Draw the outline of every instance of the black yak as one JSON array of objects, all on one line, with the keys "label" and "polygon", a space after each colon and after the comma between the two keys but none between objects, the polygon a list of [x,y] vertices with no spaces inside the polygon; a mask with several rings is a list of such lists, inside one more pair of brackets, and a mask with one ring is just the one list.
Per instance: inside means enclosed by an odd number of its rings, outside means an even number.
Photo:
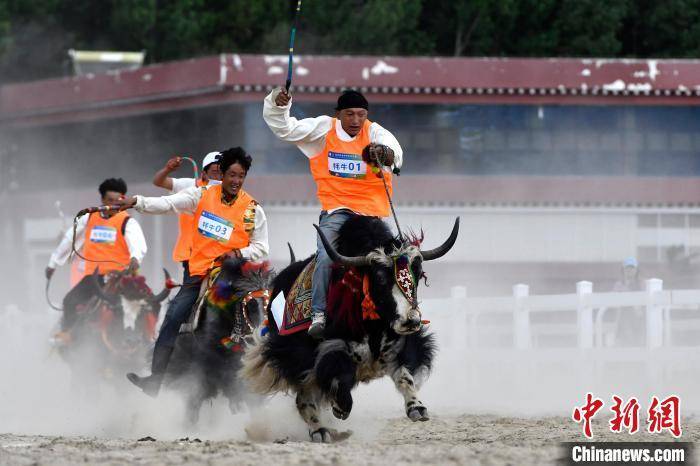
[{"label": "black yak", "polygon": [[196,328],[182,330],[176,341],[175,348],[164,379],[164,385],[185,395],[187,421],[191,426],[197,422],[201,406],[205,400],[214,398],[220,394],[226,396],[231,411],[235,413],[241,403],[256,405],[260,397],[246,392],[236,373],[241,367],[242,346],[236,338],[248,335],[264,322],[264,312],[269,296],[268,288],[273,275],[267,264],[256,265],[235,259],[227,259],[223,264],[219,273],[208,288],[202,300],[195,305],[195,314],[199,308],[199,322]]},{"label": "black yak", "polygon": [[[418,389],[429,373],[436,348],[434,337],[423,327],[418,302],[417,285],[423,275],[422,262],[439,258],[452,249],[458,234],[459,218],[455,222],[450,237],[438,248],[426,252],[419,249],[420,240],[396,239],[382,220],[374,217],[352,216],[341,228],[336,250],[319,231],[327,252],[337,265],[330,283],[327,307],[327,322],[323,341],[315,340],[304,331],[283,335],[271,324],[269,337],[255,333],[244,353],[242,374],[253,391],[263,394],[291,391],[296,394],[297,409],[307,424],[313,442],[331,442],[331,433],[322,423],[318,409],[330,405],[336,418],[347,419],[350,414],[353,402],[351,391],[358,383],[389,375],[404,398],[406,414],[413,421],[428,421],[428,410],[418,398]],[[278,274],[273,283],[272,299],[282,291],[287,298],[298,277],[314,257],[290,265]],[[273,322],[272,312],[268,308],[268,321]]]}]

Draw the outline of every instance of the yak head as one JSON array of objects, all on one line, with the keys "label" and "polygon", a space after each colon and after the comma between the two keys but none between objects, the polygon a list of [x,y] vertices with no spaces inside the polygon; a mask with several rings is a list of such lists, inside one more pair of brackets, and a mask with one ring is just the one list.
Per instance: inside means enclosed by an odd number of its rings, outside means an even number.
[{"label": "yak head", "polygon": [[216,308],[236,312],[231,306],[240,302],[243,320],[248,331],[263,323],[268,302],[272,279],[274,278],[274,271],[268,262],[255,263],[242,259],[229,258],[223,262],[220,273],[217,277],[207,296],[208,303]]},{"label": "yak head", "polygon": [[165,276],[165,284],[163,290],[155,295],[145,281],[145,277],[122,272],[113,273],[106,276],[106,284],[102,286],[97,277],[98,269],[93,275],[95,289],[99,297],[105,301],[112,303],[121,302],[123,314],[123,325],[125,329],[134,329],[139,318],[146,314],[150,313],[157,317],[162,303],[168,296],[172,288],[176,286],[167,270],[163,269]]},{"label": "yak head", "polygon": [[456,219],[451,234],[444,243],[435,249],[421,250],[419,241],[411,241],[407,239],[394,237],[385,223],[380,219],[374,217],[352,216],[340,229],[337,249],[332,245],[318,227],[316,227],[322,242],[329,256],[334,262],[357,269],[363,276],[363,292],[368,292],[377,314],[397,334],[405,335],[417,332],[421,329],[422,324],[418,298],[418,283],[423,273],[422,262],[438,259],[447,253],[456,242],[459,228],[459,218]]}]

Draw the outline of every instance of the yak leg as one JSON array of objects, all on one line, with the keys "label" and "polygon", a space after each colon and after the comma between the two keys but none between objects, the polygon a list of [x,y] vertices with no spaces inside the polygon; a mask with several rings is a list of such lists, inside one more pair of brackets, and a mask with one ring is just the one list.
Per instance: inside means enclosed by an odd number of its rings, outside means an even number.
[{"label": "yak leg", "polygon": [[351,391],[356,382],[356,366],[347,350],[345,343],[338,340],[330,340],[321,344],[319,348],[319,355],[314,369],[317,383],[326,399],[330,399],[334,416],[339,419],[344,420],[349,417],[353,404]]},{"label": "yak leg", "polygon": [[400,366],[392,372],[391,376],[397,389],[404,398],[406,413],[409,418],[413,421],[425,421],[429,420],[427,409],[418,398],[418,390],[413,376],[405,366]]},{"label": "yak leg", "polygon": [[301,416],[307,424],[309,428],[309,433],[312,441],[318,443],[331,443],[331,432],[326,428],[321,426],[319,404],[321,397],[317,389],[313,388],[303,388],[297,393],[296,402],[297,408]]},{"label": "yak leg", "polygon": [[194,393],[187,396],[186,405],[186,427],[195,427],[199,420],[201,408],[203,403],[204,399],[199,393]]}]

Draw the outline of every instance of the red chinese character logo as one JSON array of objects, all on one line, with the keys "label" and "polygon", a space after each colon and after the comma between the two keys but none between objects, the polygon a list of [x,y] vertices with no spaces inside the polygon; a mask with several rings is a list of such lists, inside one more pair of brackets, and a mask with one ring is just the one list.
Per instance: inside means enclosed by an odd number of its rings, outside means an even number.
[{"label": "red chinese character logo", "polygon": [[579,423],[583,422],[584,427],[583,430],[584,435],[588,438],[592,438],[591,420],[602,407],[604,402],[598,398],[594,399],[592,393],[587,393],[586,399],[586,403],[583,407],[575,407],[572,417],[575,422]]},{"label": "red chinese character logo", "polygon": [[648,410],[648,432],[653,433],[659,433],[666,429],[676,438],[680,437],[682,432],[680,424],[680,397],[673,395],[660,402],[656,396],[653,396],[651,404]]},{"label": "red chinese character logo", "polygon": [[637,399],[633,397],[622,407],[622,399],[617,396],[613,395],[613,400],[616,404],[610,409],[613,411],[614,415],[610,422],[610,431],[618,433],[622,431],[623,427],[628,430],[629,434],[633,434],[637,432],[639,428],[639,411],[640,407]]}]

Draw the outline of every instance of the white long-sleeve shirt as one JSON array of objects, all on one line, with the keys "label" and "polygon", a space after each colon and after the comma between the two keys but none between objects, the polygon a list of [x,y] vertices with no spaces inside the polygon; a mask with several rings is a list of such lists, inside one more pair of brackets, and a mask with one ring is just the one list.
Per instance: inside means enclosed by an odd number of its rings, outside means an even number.
[{"label": "white long-sleeve shirt", "polygon": [[[130,218],[127,222],[125,227],[124,236],[131,258],[136,259],[141,264],[144,257],[147,252],[147,245],[145,237],[139,223],[134,218]],[[47,266],[54,269],[64,264],[72,251],[73,233],[72,225],[67,231],[59,244],[52,254]],[[84,243],[85,231],[87,224],[89,215],[84,215],[78,219],[76,230],[76,239],[75,246],[76,250],[80,251]]]},{"label": "white long-sleeve shirt", "polygon": [[[156,197],[135,196],[137,200],[135,208],[138,212],[154,214],[163,214],[172,213],[194,215],[202,195],[204,189],[193,186],[168,196]],[[250,242],[248,246],[240,249],[241,255],[246,259],[255,262],[265,259],[269,253],[269,248],[266,216],[261,206],[256,204],[254,228],[250,235]]]},{"label": "white long-sleeve shirt", "polygon": [[[173,187],[170,191],[171,194],[174,194],[189,188],[197,186],[195,178],[172,178],[172,183]],[[209,185],[221,184],[221,181],[215,180],[209,180]]]},{"label": "white long-sleeve shirt", "polygon": [[[263,112],[263,118],[275,136],[284,141],[293,143],[299,148],[301,152],[309,158],[313,158],[320,153],[325,144],[326,135],[331,129],[333,118],[326,115],[299,120],[290,115],[292,100],[284,107],[280,107],[275,104],[275,99],[281,90],[275,89],[264,99]],[[376,122],[372,122],[370,126],[370,142],[385,145],[392,149],[394,153],[394,167],[401,168],[403,160],[403,151],[396,138],[391,133]],[[351,141],[355,138],[351,136],[342,128],[340,121],[336,120],[336,134],[341,141]],[[383,167],[387,170],[391,170],[391,167]]]}]

